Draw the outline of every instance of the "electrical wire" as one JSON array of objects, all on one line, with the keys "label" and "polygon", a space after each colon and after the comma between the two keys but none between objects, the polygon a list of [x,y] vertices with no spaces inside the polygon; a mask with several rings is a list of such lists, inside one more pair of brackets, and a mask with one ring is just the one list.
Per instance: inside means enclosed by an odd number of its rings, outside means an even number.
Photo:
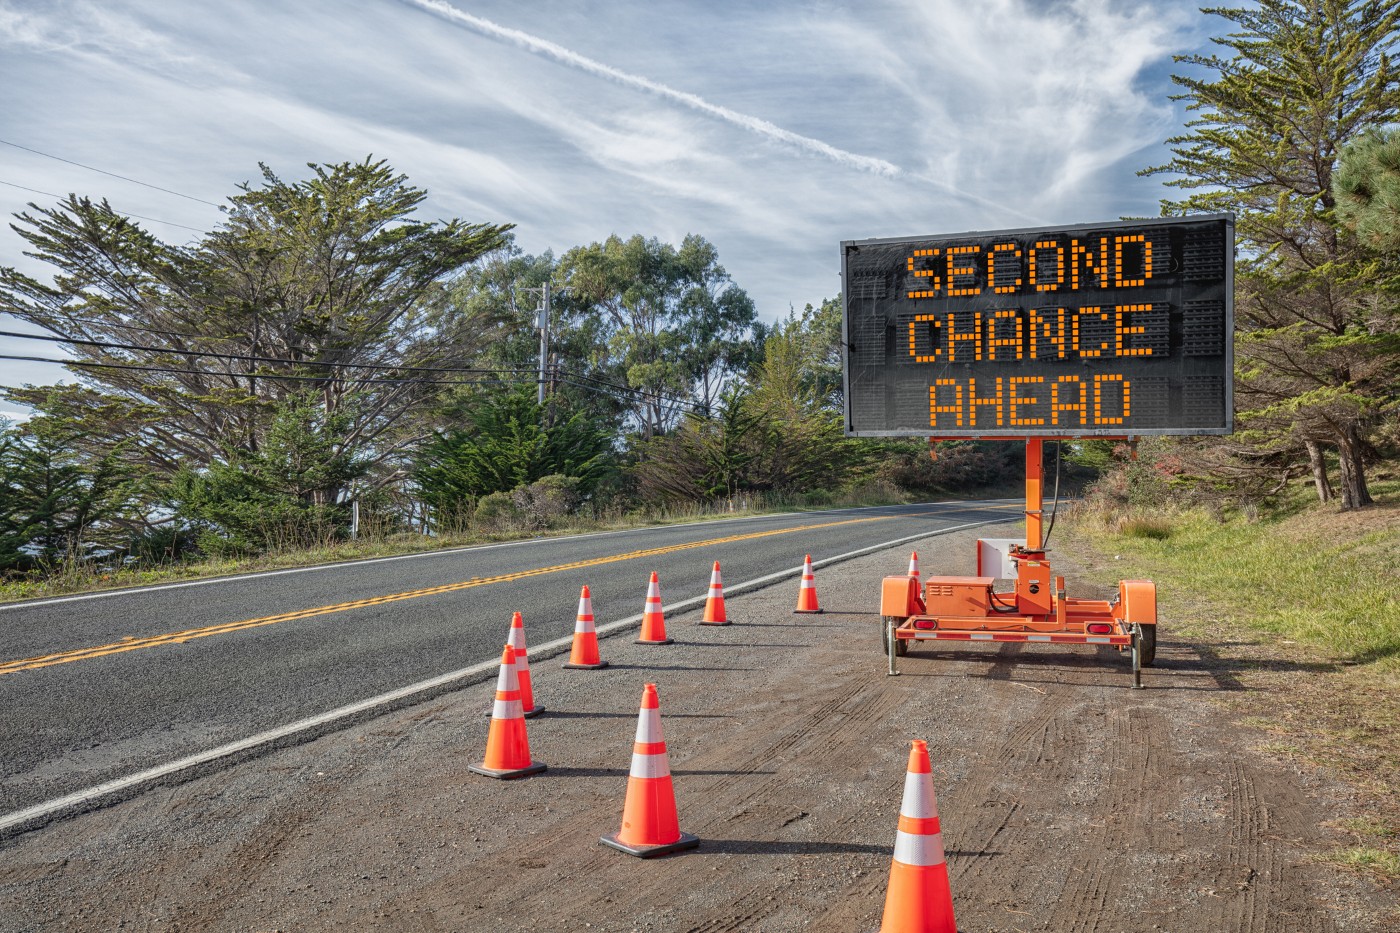
[{"label": "electrical wire", "polygon": [[149,188],[221,209],[223,205],[129,177],[57,156],[6,140],[0,138],[0,143],[54,160],[119,179]]},{"label": "electrical wire", "polygon": [[607,381],[600,378],[567,371],[560,369],[562,374],[589,381],[618,391],[653,400],[669,402],[693,410],[694,406],[690,400],[655,392],[648,391]]},{"label": "electrical wire", "polygon": [[1062,441],[1055,441],[1056,449],[1055,472],[1054,489],[1051,516],[1046,530],[1042,538],[1041,549],[1048,549],[1048,544],[1053,531],[1058,510],[1060,470]]},{"label": "electrical wire", "polygon": [[[0,337],[43,341],[102,349],[172,354],[195,359],[215,359],[239,362],[397,372],[417,372],[449,375],[512,376],[535,375],[535,369],[514,368],[436,367],[307,360],[303,361],[247,354],[233,354],[131,344],[0,330]],[[312,376],[269,373],[225,372],[85,361],[14,355],[0,355],[0,359],[49,363],[91,368],[121,369],[172,374],[228,376],[305,381],[324,381],[332,376]],[[607,390],[614,395],[645,401],[670,403],[689,411],[695,411],[694,403],[686,399],[618,384],[593,376],[564,370],[556,367],[552,374],[564,383],[589,391]],[[394,380],[355,377],[354,382],[369,384],[406,384],[415,383],[445,385],[476,384],[482,380]],[[508,384],[538,383],[537,378],[510,380]]]},{"label": "electrical wire", "polygon": [[[0,359],[31,362],[50,363],[71,367],[138,371],[156,373],[192,375],[211,377],[227,377],[254,378],[278,381],[295,381],[326,382],[331,376],[312,376],[257,372],[182,369],[171,367],[146,366],[134,364],[105,363],[5,354],[0,354]],[[438,385],[447,386],[475,384],[485,380],[391,379],[368,377],[356,377],[347,381],[357,384],[416,385]],[[514,380],[500,380],[501,384],[535,384],[538,380],[531,378]],[[505,374],[497,371],[481,370],[483,374],[498,377]]]},{"label": "electrical wire", "polygon": [[[206,233],[202,229],[160,219],[132,213],[124,213],[119,216],[126,216],[180,228],[198,233]],[[60,199],[65,196],[36,189],[6,181],[0,179],[0,184],[37,194]]]},{"label": "electrical wire", "polygon": [[261,362],[302,366],[362,369],[397,372],[401,371],[455,374],[477,374],[496,375],[502,373],[534,373],[534,369],[519,369],[511,368],[489,369],[462,367],[435,367],[308,360],[304,361],[247,354],[231,354],[129,344],[14,332],[0,330],[0,337],[38,340],[108,349],[174,354],[188,357],[221,359],[243,362]]}]

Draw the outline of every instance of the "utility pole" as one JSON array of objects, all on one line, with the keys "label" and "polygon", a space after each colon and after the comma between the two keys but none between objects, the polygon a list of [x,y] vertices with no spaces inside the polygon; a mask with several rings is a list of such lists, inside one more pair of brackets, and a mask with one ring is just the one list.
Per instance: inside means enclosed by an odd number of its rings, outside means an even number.
[{"label": "utility pole", "polygon": [[538,378],[538,403],[543,406],[546,395],[546,379],[549,355],[551,300],[550,282],[546,280],[543,286],[541,303],[537,323],[537,327],[540,333],[540,346]]},{"label": "utility pole", "polygon": [[553,378],[553,362],[550,355],[550,328],[552,316],[552,299],[555,293],[548,279],[539,287],[518,289],[533,295],[538,294],[540,303],[537,309],[536,327],[540,335],[540,343],[538,369],[538,384],[537,401],[541,406],[545,403],[548,389],[552,388]]}]

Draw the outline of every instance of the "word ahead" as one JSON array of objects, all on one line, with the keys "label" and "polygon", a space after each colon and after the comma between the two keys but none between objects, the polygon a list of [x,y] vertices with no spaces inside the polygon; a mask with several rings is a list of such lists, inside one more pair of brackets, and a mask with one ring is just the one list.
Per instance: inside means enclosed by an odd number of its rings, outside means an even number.
[{"label": "word ahead", "polygon": [[847,433],[855,435],[982,436],[1188,434],[1229,433],[1232,428],[1233,217],[1217,216],[843,243],[844,363]]}]

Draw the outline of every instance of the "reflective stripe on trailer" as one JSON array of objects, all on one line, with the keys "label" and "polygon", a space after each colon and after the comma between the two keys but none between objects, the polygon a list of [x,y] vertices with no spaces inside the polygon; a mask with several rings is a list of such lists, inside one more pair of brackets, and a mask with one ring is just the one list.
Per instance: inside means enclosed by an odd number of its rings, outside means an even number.
[{"label": "reflective stripe on trailer", "polygon": [[1105,636],[1063,633],[1044,634],[1040,633],[1005,632],[933,631],[900,629],[896,633],[897,637],[902,637],[906,640],[954,640],[1004,642],[1027,642],[1069,644],[1102,644],[1127,646],[1131,644],[1131,636],[1127,634]]}]

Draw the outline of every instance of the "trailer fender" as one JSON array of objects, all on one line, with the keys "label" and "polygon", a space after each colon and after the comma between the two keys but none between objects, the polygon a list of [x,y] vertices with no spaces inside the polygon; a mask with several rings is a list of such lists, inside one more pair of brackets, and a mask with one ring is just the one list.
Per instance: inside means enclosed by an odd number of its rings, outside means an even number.
[{"label": "trailer fender", "polygon": [[1155,585],[1152,581],[1142,580],[1124,580],[1119,583],[1119,596],[1113,607],[1113,615],[1127,624],[1155,625],[1157,621],[1157,609]]},{"label": "trailer fender", "polygon": [[923,608],[920,597],[918,581],[911,576],[888,576],[882,580],[881,609],[880,614],[885,617],[892,617],[902,620],[921,613]]}]

